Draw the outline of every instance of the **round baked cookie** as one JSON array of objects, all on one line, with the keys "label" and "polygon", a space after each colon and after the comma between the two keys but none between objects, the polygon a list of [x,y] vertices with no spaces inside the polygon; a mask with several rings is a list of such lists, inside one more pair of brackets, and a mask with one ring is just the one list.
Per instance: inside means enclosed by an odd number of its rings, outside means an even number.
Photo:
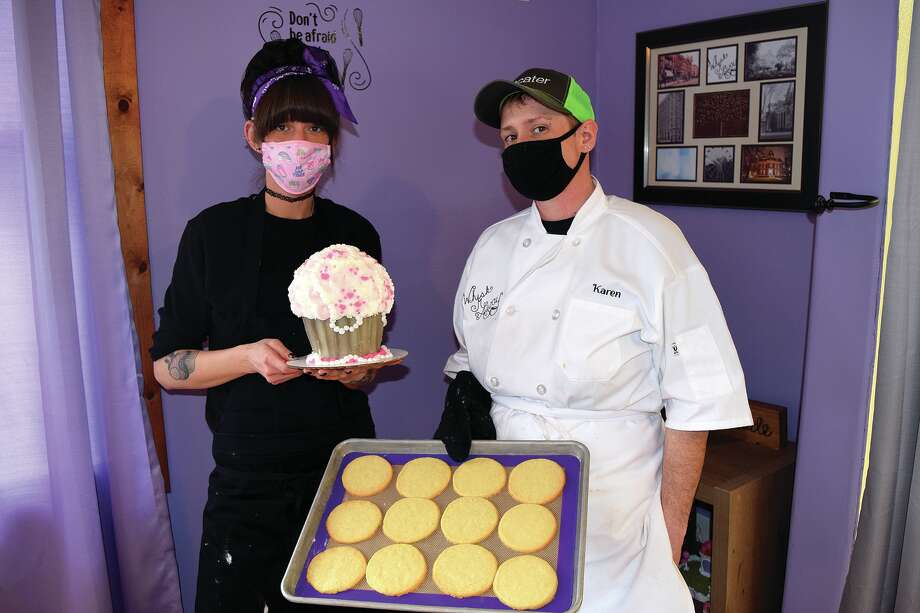
[{"label": "round baked cookie", "polygon": [[460,496],[482,497],[489,498],[501,492],[505,485],[507,476],[505,468],[496,460],[489,458],[474,458],[463,463],[455,470],[452,481],[454,491]]},{"label": "round baked cookie", "polygon": [[516,501],[523,503],[546,504],[554,500],[561,494],[566,481],[564,471],[560,465],[551,460],[539,458],[526,461],[518,465],[511,471],[508,481],[508,492]]},{"label": "round baked cookie", "polygon": [[435,501],[425,498],[402,498],[392,505],[387,511],[383,520],[383,532],[391,540],[397,543],[413,543],[428,537],[437,529],[440,517],[440,509]]},{"label": "round baked cookie", "polygon": [[392,479],[393,469],[389,462],[380,456],[374,455],[365,455],[352,460],[346,467],[342,475],[343,486],[350,495],[361,497],[368,497],[377,494],[386,489]]},{"label": "round baked cookie", "polygon": [[404,465],[397,476],[396,487],[398,492],[403,496],[409,498],[434,498],[444,492],[451,480],[451,469],[447,463],[439,459],[431,457],[422,457],[411,460]]},{"label": "round baked cookie", "polygon": [[372,502],[364,500],[350,500],[340,504],[331,511],[326,521],[326,528],[331,538],[338,542],[348,544],[357,543],[371,538],[380,527],[383,515],[378,506]]},{"label": "round baked cookie", "polygon": [[558,585],[557,575],[549,563],[542,559],[531,555],[525,555],[508,559],[499,566],[494,579],[492,589],[499,600],[507,606],[517,610],[526,610],[540,608],[551,602],[555,595]]},{"label": "round baked cookie", "polygon": [[542,550],[552,541],[557,531],[557,522],[552,512],[540,505],[526,503],[514,506],[504,513],[499,523],[498,534],[502,543],[509,548],[520,553],[531,553]]},{"label": "round baked cookie", "polygon": [[319,592],[325,594],[334,594],[352,588],[362,581],[365,575],[366,563],[364,556],[358,549],[348,546],[328,548],[316,556],[311,561],[307,570],[307,579],[311,586]]},{"label": "round baked cookie", "polygon": [[459,544],[447,548],[443,550],[433,564],[432,575],[434,582],[441,591],[449,595],[459,598],[464,598],[483,594],[490,589],[498,567],[497,559],[490,551],[478,545],[470,544]]},{"label": "round baked cookie", "polygon": [[456,544],[462,544],[477,543],[483,541],[494,531],[499,519],[498,511],[493,503],[485,498],[477,497],[462,497],[456,499],[447,505],[441,518],[441,530],[449,542]]},{"label": "round baked cookie", "polygon": [[366,579],[371,588],[382,594],[390,596],[399,596],[414,591],[423,583],[427,573],[427,565],[424,557],[418,549],[412,545],[406,544],[395,544],[384,547],[373,554],[367,564]]}]

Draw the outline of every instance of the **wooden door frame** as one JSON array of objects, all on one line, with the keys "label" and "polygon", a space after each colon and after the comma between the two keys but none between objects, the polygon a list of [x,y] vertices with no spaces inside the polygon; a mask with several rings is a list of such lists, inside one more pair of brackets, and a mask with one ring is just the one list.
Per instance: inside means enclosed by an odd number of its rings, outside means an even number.
[{"label": "wooden door frame", "polygon": [[104,81],[115,188],[117,215],[125,273],[132,305],[134,323],[139,343],[143,380],[143,395],[166,491],[171,491],[161,393],[153,374],[153,363],[149,354],[154,330],[153,308],[145,205],[136,60],[134,0],[101,0],[101,26]]}]

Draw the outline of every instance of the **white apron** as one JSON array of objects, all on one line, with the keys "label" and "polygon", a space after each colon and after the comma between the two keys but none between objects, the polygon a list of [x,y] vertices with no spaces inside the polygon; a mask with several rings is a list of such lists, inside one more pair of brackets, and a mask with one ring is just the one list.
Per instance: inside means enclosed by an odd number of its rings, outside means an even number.
[{"label": "white apron", "polygon": [[469,369],[493,396],[492,415],[499,439],[580,441],[590,449],[590,462],[585,589],[581,612],[692,613],[690,592],[674,564],[660,502],[661,469],[664,433],[660,407],[667,407],[669,428],[700,431],[751,424],[743,376],[721,309],[704,271],[676,226],[644,206],[604,195],[599,184],[577,215],[566,237],[546,234],[535,206],[485,230],[469,257],[456,297],[453,323],[460,348],[447,362],[447,375]]},{"label": "white apron", "polygon": [[590,464],[583,605],[579,609],[582,613],[619,612],[693,613],[693,607],[689,590],[672,561],[670,544],[660,502],[660,470],[663,430],[661,416],[652,413],[600,414],[596,411],[578,411],[562,408],[547,408],[520,398],[496,396],[494,400],[492,412],[498,438],[509,440],[578,440],[589,448]]}]

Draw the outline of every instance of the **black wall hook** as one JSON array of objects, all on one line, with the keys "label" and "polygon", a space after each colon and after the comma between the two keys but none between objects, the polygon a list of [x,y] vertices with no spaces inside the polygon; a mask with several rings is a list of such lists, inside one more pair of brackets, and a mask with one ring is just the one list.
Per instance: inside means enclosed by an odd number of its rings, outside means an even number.
[{"label": "black wall hook", "polygon": [[851,209],[859,209],[870,208],[879,204],[879,197],[868,195],[855,194],[847,192],[830,192],[830,199],[818,195],[813,206],[813,211],[819,213],[836,208]]}]

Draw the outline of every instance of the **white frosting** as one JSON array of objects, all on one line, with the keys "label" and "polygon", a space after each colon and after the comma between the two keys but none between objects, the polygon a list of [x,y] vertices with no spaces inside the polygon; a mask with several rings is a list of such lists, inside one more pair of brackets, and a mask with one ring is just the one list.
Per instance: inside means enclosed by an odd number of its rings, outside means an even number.
[{"label": "white frosting", "polygon": [[377,352],[368,356],[347,355],[340,358],[330,359],[321,357],[318,353],[311,353],[304,359],[308,367],[334,367],[350,365],[359,365],[375,363],[386,361],[393,358],[393,355],[386,346],[381,345],[381,349]]},{"label": "white frosting", "polygon": [[[391,311],[395,294],[393,283],[385,268],[369,255],[350,245],[336,244],[315,253],[296,270],[288,292],[292,312],[299,317],[329,321],[330,328],[341,334],[358,329],[365,317],[381,314],[385,325],[387,314]],[[340,328],[335,322],[344,317],[354,318],[354,325]]]}]

